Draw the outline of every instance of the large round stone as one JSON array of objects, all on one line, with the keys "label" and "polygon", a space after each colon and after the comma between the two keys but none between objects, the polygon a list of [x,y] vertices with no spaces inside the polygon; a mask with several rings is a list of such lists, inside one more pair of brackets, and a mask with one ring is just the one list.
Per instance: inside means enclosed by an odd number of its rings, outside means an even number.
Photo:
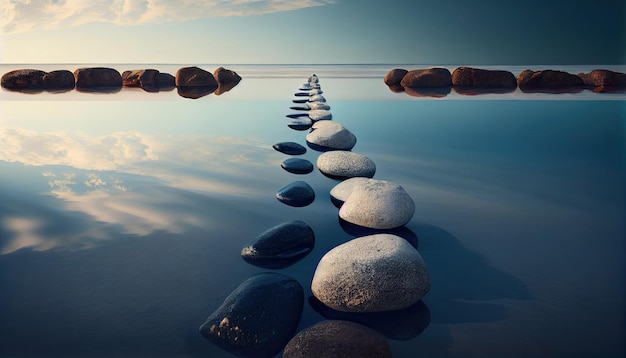
[{"label": "large round stone", "polygon": [[312,187],[307,183],[303,181],[296,181],[282,188],[277,192],[276,197],[279,201],[287,205],[295,207],[301,207],[306,206],[310,204],[314,201],[315,197],[315,193]]},{"label": "large round stone", "polygon": [[285,346],[292,336],[300,320],[303,307],[304,296],[302,288],[298,282],[287,276],[275,273],[262,273],[252,277],[241,283],[207,319],[200,329],[200,333],[207,339],[228,352],[238,355],[254,357],[271,357],[275,355]]},{"label": "large round stone", "polygon": [[317,150],[350,150],[355,146],[357,139],[355,135],[341,124],[336,122],[324,120],[315,123],[312,127],[313,131],[306,135],[306,139],[310,147]]},{"label": "large round stone", "polygon": [[362,177],[354,177],[342,181],[338,184],[333,187],[330,192],[331,199],[336,205],[341,206],[345,202],[352,192],[356,186],[359,186],[373,179]]},{"label": "large round stone", "polygon": [[42,90],[45,86],[44,76],[46,72],[41,70],[31,69],[18,69],[5,73],[2,77],[0,81],[1,86],[9,90],[18,91],[35,91]]},{"label": "large round stone", "polygon": [[354,239],[334,248],[322,257],[315,271],[311,287],[314,296],[328,307],[342,312],[380,312],[397,310],[409,307],[419,301],[430,289],[430,278],[424,262],[418,252],[405,240],[392,234],[375,234]]},{"label": "large round stone", "polygon": [[314,232],[307,224],[302,221],[291,221],[276,226],[264,232],[256,238],[248,243],[241,251],[241,255],[244,260],[249,263],[256,266],[273,269],[278,269],[290,266],[306,256],[313,248],[315,240]]},{"label": "large round stone", "polygon": [[372,180],[356,184],[339,211],[339,216],[346,221],[350,223],[370,228],[379,229],[388,229],[402,226],[409,222],[415,213],[415,205],[413,200],[400,185],[388,181],[380,180]]},{"label": "large round stone", "polygon": [[84,88],[88,89],[91,88],[122,88],[122,78],[120,73],[116,70],[112,68],[100,67],[94,67],[92,68],[79,68],[74,71],[75,85],[77,89]]},{"label": "large round stone", "polygon": [[392,357],[391,347],[384,337],[379,333],[365,326],[351,322],[336,320],[326,320],[318,323],[300,332],[288,342],[283,353],[283,358],[316,358],[320,357],[331,358],[350,358],[354,357],[365,358],[383,358]]},{"label": "large round stone", "polygon": [[374,176],[376,169],[374,162],[369,158],[364,155],[355,152],[338,150],[336,151],[329,151],[321,154],[317,160],[317,167],[325,175],[336,178],[366,177],[370,178]]}]

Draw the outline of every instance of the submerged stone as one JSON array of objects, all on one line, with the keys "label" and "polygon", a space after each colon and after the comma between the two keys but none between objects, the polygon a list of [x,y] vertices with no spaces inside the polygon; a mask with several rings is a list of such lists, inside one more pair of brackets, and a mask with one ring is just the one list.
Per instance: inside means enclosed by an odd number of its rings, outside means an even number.
[{"label": "submerged stone", "polygon": [[281,167],[287,171],[291,173],[298,174],[307,174],[312,172],[314,168],[312,163],[306,159],[296,158],[288,158],[282,162]]},{"label": "submerged stone", "polygon": [[307,224],[302,221],[291,221],[276,226],[266,231],[250,242],[242,249],[241,254],[242,258],[247,262],[253,265],[265,268],[274,269],[284,268],[292,265],[304,257],[313,249],[315,238],[313,230]]},{"label": "submerged stone", "polygon": [[306,148],[303,146],[297,143],[293,142],[282,142],[273,145],[273,148],[278,151],[285,154],[292,155],[300,155],[306,153]]},{"label": "submerged stone", "polygon": [[303,289],[298,282],[287,276],[275,273],[262,273],[252,277],[241,283],[207,319],[200,328],[201,335],[224,350],[237,355],[252,357],[273,357],[284,347],[293,335],[301,318],[304,299]]},{"label": "submerged stone", "polygon": [[391,348],[385,337],[376,331],[357,323],[335,320],[325,320],[318,323],[300,332],[288,342],[284,350],[283,358],[316,358],[320,357],[331,358],[349,358],[353,357],[366,358],[392,358]]},{"label": "submerged stone", "polygon": [[295,207],[301,207],[306,206],[310,204],[314,201],[315,197],[315,193],[311,186],[307,183],[303,181],[296,181],[279,190],[276,195],[277,199],[281,202],[287,205]]}]

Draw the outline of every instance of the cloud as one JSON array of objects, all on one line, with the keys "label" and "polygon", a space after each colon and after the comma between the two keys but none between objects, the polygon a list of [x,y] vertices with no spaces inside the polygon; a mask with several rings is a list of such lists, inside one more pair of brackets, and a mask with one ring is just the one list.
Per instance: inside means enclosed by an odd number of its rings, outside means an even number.
[{"label": "cloud", "polygon": [[218,0],[190,0],[182,1],[160,0],[94,0],[90,1],[80,0],[7,0],[0,2],[0,33],[11,34],[26,32],[38,29],[51,29],[75,26],[92,22],[103,22],[126,26],[153,23],[163,23],[220,17],[260,15],[326,5],[334,3],[334,0],[234,0],[230,1]]}]

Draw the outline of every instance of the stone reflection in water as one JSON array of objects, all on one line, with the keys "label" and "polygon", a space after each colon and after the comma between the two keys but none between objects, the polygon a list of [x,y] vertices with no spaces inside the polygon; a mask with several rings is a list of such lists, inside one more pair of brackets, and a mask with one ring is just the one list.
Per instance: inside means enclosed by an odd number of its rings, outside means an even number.
[{"label": "stone reflection in water", "polygon": [[216,91],[218,87],[216,86],[186,86],[184,87],[177,87],[177,91],[180,96],[186,98],[193,99],[197,99],[208,95]]},{"label": "stone reflection in water", "polygon": [[404,92],[409,95],[415,97],[424,97],[443,98],[450,94],[452,86],[448,86],[446,87],[428,88],[408,87],[404,87]]},{"label": "stone reflection in water", "polygon": [[390,234],[395,235],[401,237],[411,244],[415,249],[418,249],[419,241],[418,236],[410,229],[405,226],[400,227],[391,229],[374,229],[365,227],[350,223],[338,217],[338,220],[341,228],[348,234],[355,237],[358,237],[376,234]]},{"label": "stone reflection in water", "polygon": [[285,275],[274,273],[262,273],[251,277],[239,285],[207,319],[200,329],[201,335],[224,350],[234,354],[252,357],[272,357],[282,349],[292,337],[300,320],[304,303],[304,296],[302,287],[297,281]]},{"label": "stone reflection in water", "polygon": [[328,319],[335,320],[344,320],[358,323],[371,328],[379,332],[389,339],[398,340],[409,340],[414,338],[421,334],[428,326],[430,322],[431,315],[429,310],[425,303],[421,300],[409,307],[395,311],[366,313],[342,312],[331,308],[325,305],[314,296],[310,296],[308,300],[311,307],[317,312]]},{"label": "stone reflection in water", "polygon": [[244,246],[241,252],[242,258],[247,262],[253,265],[265,268],[274,269],[281,269],[292,265],[310,253],[313,248],[315,241],[315,236],[313,231],[304,221],[291,221],[276,226],[264,232]]},{"label": "stone reflection in water", "polygon": [[505,94],[514,92],[516,89],[516,87],[500,88],[478,88],[474,87],[454,86],[453,89],[457,94],[471,96],[475,95],[492,94]]}]

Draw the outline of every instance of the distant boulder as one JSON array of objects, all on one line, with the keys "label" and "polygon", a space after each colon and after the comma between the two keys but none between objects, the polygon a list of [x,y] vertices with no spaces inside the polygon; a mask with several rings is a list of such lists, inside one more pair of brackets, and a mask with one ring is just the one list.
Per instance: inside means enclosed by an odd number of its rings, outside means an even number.
[{"label": "distant boulder", "polygon": [[6,73],[2,76],[0,83],[3,88],[14,91],[23,91],[27,92],[34,91],[42,91],[45,86],[45,82],[43,78],[46,72],[34,69],[18,69]]},{"label": "distant boulder", "polygon": [[159,88],[159,90],[170,90],[175,88],[176,87],[175,78],[174,76],[168,73],[159,72],[157,76],[157,85]]},{"label": "distant boulder", "polygon": [[214,76],[209,72],[197,67],[194,66],[190,67],[184,67],[179,69],[176,74],[175,83],[177,87],[212,87],[217,88],[218,84]]},{"label": "distant boulder", "polygon": [[518,75],[517,80],[519,88],[523,90],[546,89],[558,89],[562,88],[582,86],[583,82],[581,78],[575,75],[563,71],[549,70],[538,71],[526,70]]},{"label": "distant boulder", "polygon": [[448,69],[442,68],[429,68],[427,69],[420,69],[408,71],[401,81],[401,85],[405,88],[425,87],[427,88],[452,86],[451,74]]},{"label": "distant boulder", "polygon": [[215,92],[216,96],[231,90],[233,88],[240,82],[242,78],[235,72],[231,70],[226,69],[222,67],[218,67],[214,72],[214,76],[218,84],[218,88]]},{"label": "distant boulder", "polygon": [[396,87],[401,86],[401,82],[404,77],[408,72],[407,70],[403,69],[393,69],[388,72],[388,73],[384,78],[384,83],[391,87],[398,88]]},{"label": "distant boulder", "polygon": [[580,77],[584,84],[588,86],[599,87],[603,86],[610,87],[626,87],[626,74],[609,70],[597,69],[587,73],[581,73],[577,75]]},{"label": "distant boulder", "polygon": [[158,79],[159,71],[154,69],[147,69],[143,70],[123,71],[122,76],[123,85],[127,87],[140,87],[146,91],[151,92],[155,92],[159,90]]},{"label": "distant boulder", "polygon": [[97,67],[91,68],[80,68],[74,71],[75,82],[78,89],[120,88],[122,87],[122,78],[120,73],[116,70],[111,68]]},{"label": "distant boulder", "polygon": [[52,91],[61,91],[70,90],[74,89],[75,85],[75,80],[74,75],[71,71],[65,70],[56,70],[46,73],[43,77],[43,79],[47,90]]},{"label": "distant boulder", "polygon": [[490,88],[515,88],[517,84],[515,76],[510,71],[496,70],[489,70],[466,67],[459,67],[454,70],[452,74],[452,85],[455,86],[469,87]]}]

